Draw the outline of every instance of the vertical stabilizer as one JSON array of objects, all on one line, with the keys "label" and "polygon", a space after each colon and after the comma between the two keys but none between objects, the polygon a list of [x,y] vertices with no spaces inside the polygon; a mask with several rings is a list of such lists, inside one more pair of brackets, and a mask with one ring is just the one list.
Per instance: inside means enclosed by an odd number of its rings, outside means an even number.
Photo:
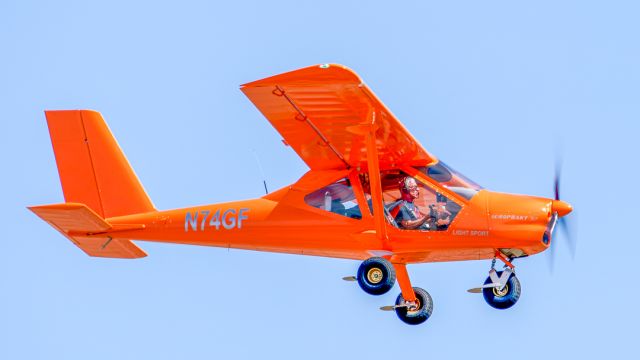
[{"label": "vertical stabilizer", "polygon": [[152,203],[102,117],[100,113],[88,110],[64,110],[62,111],[45,111],[64,195],[66,203],[81,203],[86,205],[97,214],[104,218],[155,211]]}]

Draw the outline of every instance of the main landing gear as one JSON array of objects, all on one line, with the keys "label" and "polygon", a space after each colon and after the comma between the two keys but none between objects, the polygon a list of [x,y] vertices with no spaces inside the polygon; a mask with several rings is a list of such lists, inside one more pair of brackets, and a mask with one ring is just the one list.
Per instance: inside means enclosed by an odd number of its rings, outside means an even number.
[{"label": "main landing gear", "polygon": [[[521,285],[515,274],[513,265],[510,260],[505,257],[502,253],[496,251],[496,255],[493,260],[489,274],[482,287],[469,289],[468,292],[473,293],[478,293],[482,292],[484,298],[487,303],[494,308],[499,309],[507,309],[513,306],[519,299],[521,292]],[[502,260],[505,264],[505,269],[502,271],[495,271],[496,257]]]},{"label": "main landing gear", "polygon": [[398,317],[404,322],[411,325],[417,325],[423,323],[431,316],[433,309],[433,302],[431,297],[427,291],[418,287],[412,287],[410,281],[405,264],[393,264],[384,258],[378,257],[374,257],[366,260],[360,265],[356,277],[350,276],[342,279],[349,281],[357,281],[361,288],[366,292],[373,295],[381,295],[388,292],[393,286],[397,278],[401,291],[398,296],[394,305],[381,307],[380,309],[386,311],[395,311]]},{"label": "main landing gear", "polygon": [[375,257],[365,260],[359,267],[357,274],[357,281],[362,290],[372,295],[381,295],[386,293],[394,286],[396,279],[396,274],[393,265],[387,260],[381,257]]},{"label": "main landing gear", "polygon": [[[415,301],[409,301],[405,300],[402,293],[398,295],[394,309],[398,317],[404,322],[411,325],[417,325],[423,323],[431,316],[433,309],[433,301],[429,293],[424,289],[417,287],[412,287],[415,297]],[[380,309],[385,310],[386,306]]]},{"label": "main landing gear", "polygon": [[[386,311],[395,311],[396,315],[404,322],[411,325],[418,325],[429,319],[433,311],[433,300],[427,291],[418,287],[412,287],[406,268],[406,264],[392,263],[383,257],[372,257],[362,262],[356,276],[349,276],[342,279],[349,281],[357,281],[360,287],[370,295],[381,295],[387,293],[394,285],[397,280],[401,290],[395,301],[395,305],[384,306],[379,309]],[[513,306],[519,299],[521,292],[521,285],[515,274],[513,265],[510,259],[497,250],[488,276],[483,285],[469,290],[470,293],[482,293],[485,300],[489,305],[497,309],[507,309]],[[505,265],[504,271],[495,271],[496,259],[503,261]]]}]

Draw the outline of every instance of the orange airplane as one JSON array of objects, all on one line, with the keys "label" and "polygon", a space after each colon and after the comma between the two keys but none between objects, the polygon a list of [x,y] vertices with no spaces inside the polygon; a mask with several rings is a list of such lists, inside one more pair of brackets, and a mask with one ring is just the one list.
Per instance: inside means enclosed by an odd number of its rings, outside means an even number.
[{"label": "orange airplane", "polygon": [[[65,200],[65,203],[28,207],[34,213],[52,226],[90,256],[113,258],[141,258],[147,254],[130,240],[198,245],[362,260],[356,275],[343,278],[357,282],[364,291],[373,295],[385,294],[398,282],[401,291],[394,305],[380,308],[395,312],[402,321],[412,325],[423,323],[432,314],[433,302],[428,292],[411,284],[406,268],[408,264],[431,262],[494,259],[485,284],[468,291],[482,294],[490,306],[500,309],[510,308],[518,301],[521,289],[514,272],[513,259],[540,253],[549,247],[556,222],[573,210],[569,204],[559,199],[557,178],[555,199],[493,192],[484,189],[427,152],[353,71],[341,65],[326,64],[300,69],[245,84],[240,88],[281,135],[285,144],[293,149],[310,168],[297,182],[257,199],[159,211],[155,208],[100,114],[89,110],[45,111]],[[504,271],[494,270],[496,258],[504,263]]]}]

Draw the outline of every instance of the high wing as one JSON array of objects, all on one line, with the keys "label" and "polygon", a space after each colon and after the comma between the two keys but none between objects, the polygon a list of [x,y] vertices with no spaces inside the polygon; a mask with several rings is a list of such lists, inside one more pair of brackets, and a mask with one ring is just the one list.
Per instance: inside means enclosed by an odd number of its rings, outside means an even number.
[{"label": "high wing", "polygon": [[411,165],[427,165],[436,161],[435,157],[428,153],[363,82],[356,73],[344,66],[335,64],[326,64],[304,68],[259,80],[242,85],[241,89],[283,137],[285,143],[291,146],[309,167],[314,170],[346,169],[366,165],[366,136],[371,132],[373,122],[380,166],[384,167],[398,164]]}]

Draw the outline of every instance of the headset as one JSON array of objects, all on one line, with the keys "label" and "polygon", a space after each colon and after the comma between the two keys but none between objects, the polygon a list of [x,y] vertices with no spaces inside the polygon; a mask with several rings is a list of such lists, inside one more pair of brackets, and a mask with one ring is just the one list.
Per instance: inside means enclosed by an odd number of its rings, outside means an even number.
[{"label": "headset", "polygon": [[410,180],[414,180],[416,183],[417,185],[417,182],[413,177],[409,176],[405,176],[400,180],[399,185],[400,191],[403,193],[409,193],[408,185],[409,181]]}]

